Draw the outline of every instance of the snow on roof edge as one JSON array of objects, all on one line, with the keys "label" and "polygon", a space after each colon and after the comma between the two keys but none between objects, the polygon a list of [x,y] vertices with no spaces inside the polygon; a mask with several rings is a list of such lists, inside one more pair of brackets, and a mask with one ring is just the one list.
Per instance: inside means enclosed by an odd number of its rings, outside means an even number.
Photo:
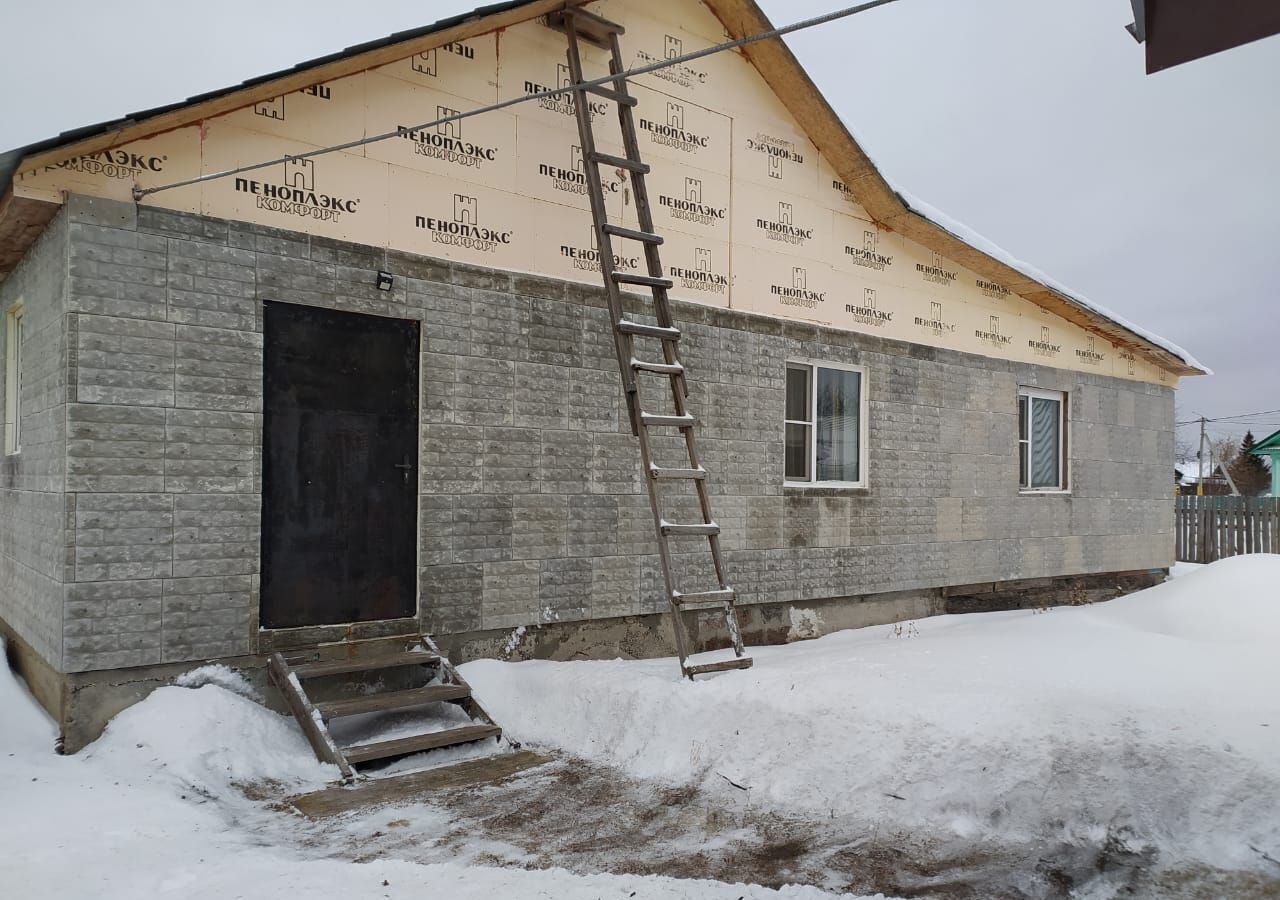
[{"label": "snow on roof edge", "polygon": [[902,188],[891,184],[891,188],[897,193],[907,208],[947,231],[958,239],[1062,295],[1089,311],[1109,319],[1147,341],[1173,354],[1189,366],[1200,370],[1208,376],[1214,372],[1180,346],[1139,326],[1114,312],[1081,296],[1033,266],[1018,259],[998,245]]}]

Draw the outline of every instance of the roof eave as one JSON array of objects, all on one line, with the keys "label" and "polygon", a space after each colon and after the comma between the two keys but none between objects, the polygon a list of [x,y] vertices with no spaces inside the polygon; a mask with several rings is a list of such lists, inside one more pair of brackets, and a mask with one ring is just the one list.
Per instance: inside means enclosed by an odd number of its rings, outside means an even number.
[{"label": "roof eave", "polygon": [[[743,51],[874,220],[1007,287],[1011,292],[1143,356],[1162,369],[1179,376],[1207,373],[1112,320],[1081,306],[1070,297],[1002,263],[909,208],[864,151],[781,38],[745,45]],[[502,29],[566,7],[585,5],[589,0],[514,0],[485,7],[418,29],[359,45],[238,86],[71,132],[0,155],[0,196],[12,196],[11,175],[20,168],[37,168],[165,132],[326,81],[351,75],[446,44]],[[774,28],[754,0],[703,0],[734,39]],[[12,269],[0,256],[0,280]]]},{"label": "roof eave", "polygon": [[[1180,377],[1208,374],[1124,326],[1081,305],[1072,298],[981,251],[908,207],[869,157],[781,38],[773,39],[744,46],[743,52],[770,85],[875,222],[929,247],[1008,288],[1012,292],[1124,348],[1142,355],[1160,368]],[[734,39],[769,30],[773,25],[754,0],[704,0]]]}]

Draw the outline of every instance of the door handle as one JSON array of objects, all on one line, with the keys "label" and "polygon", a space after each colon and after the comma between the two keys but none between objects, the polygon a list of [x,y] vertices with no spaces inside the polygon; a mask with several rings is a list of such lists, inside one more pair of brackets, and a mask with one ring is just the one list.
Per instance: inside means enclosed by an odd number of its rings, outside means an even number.
[{"label": "door handle", "polygon": [[413,465],[409,460],[407,456],[405,458],[405,462],[401,463],[393,464],[393,466],[402,470],[403,481],[407,486],[410,471],[415,467]]}]

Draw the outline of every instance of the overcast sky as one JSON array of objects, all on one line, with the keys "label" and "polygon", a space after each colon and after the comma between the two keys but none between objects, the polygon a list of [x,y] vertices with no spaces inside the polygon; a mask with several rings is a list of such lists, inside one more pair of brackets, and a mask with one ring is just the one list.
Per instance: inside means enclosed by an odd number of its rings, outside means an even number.
[{"label": "overcast sky", "polygon": [[[1149,76],[1144,74],[1143,51],[1123,29],[1133,18],[1128,0],[900,0],[894,4],[787,39],[811,75],[888,178],[1091,299],[1188,348],[1217,375],[1183,380],[1178,401],[1179,419],[1280,410],[1280,36]],[[66,130],[219,88],[354,44],[471,9],[480,1],[371,0],[293,4],[225,0],[213,7],[147,0],[118,4],[70,0],[60,3],[18,3],[4,11],[9,40],[0,59],[0,148],[9,149]],[[777,25],[842,7],[847,0],[759,0]],[[1247,420],[1259,437],[1280,427],[1280,412]]]}]

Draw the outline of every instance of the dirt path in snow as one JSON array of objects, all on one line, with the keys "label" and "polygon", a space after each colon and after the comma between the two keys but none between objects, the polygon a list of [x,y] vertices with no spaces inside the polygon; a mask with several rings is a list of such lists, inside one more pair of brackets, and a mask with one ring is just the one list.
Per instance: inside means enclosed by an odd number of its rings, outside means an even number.
[{"label": "dirt path in snow", "polygon": [[[1077,847],[1008,848],[922,842],[904,833],[867,834],[838,819],[818,821],[785,817],[751,802],[750,793],[727,782],[716,790],[655,785],[579,760],[562,759],[494,784],[445,790],[425,799],[426,805],[355,813],[309,826],[305,843],[314,850],[359,861],[388,857],[426,863],[463,858],[472,863],[536,868],[561,867],[580,873],[654,874],[766,885],[807,884],[833,891],[943,900],[1019,900],[1068,897],[1273,900],[1280,898],[1280,883],[1249,875],[1196,870],[1157,874],[1151,860],[1125,852],[1118,840],[1087,850]],[[422,828],[414,809],[425,813],[430,827]]]}]

